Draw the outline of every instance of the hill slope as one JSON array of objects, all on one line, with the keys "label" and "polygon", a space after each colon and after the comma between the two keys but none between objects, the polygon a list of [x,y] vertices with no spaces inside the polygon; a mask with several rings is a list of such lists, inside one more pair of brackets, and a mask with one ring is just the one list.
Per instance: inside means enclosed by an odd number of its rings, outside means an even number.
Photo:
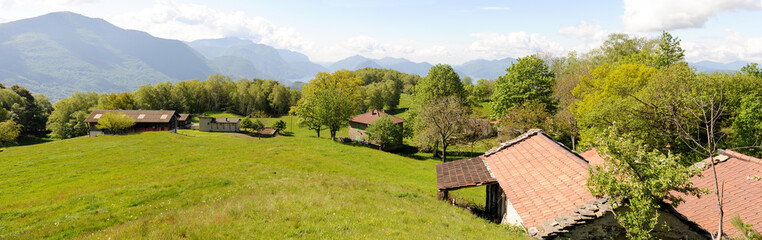
[{"label": "hill slope", "polygon": [[136,90],[138,86],[150,83],[208,77],[213,71],[207,64],[205,58],[180,41],[157,38],[144,32],[121,29],[101,19],[90,18],[70,12],[56,12],[33,18],[0,24],[0,54],[4,57],[0,61],[0,81],[9,84],[20,84],[27,87],[34,92],[42,93],[54,100],[69,96],[74,91],[118,92]]},{"label": "hill slope", "polygon": [[434,161],[419,161],[362,147],[339,144],[323,138],[307,137],[248,138],[233,134],[184,131],[179,134],[160,132],[92,138],[79,138],[23,147],[10,147],[0,155],[0,215],[0,239],[71,238],[146,238],[150,239],[195,238],[205,239],[234,238],[259,239],[263,238],[354,239],[422,238],[503,239],[514,234],[497,225],[476,217],[469,212],[436,200]]}]

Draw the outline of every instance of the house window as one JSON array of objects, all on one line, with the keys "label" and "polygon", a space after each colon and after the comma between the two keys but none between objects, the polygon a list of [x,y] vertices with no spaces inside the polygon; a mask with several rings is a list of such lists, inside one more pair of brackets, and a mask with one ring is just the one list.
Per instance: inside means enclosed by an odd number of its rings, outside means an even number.
[{"label": "house window", "polygon": [[165,120],[166,119],[168,115],[167,114],[163,114],[160,118],[160,119]]},{"label": "house window", "polygon": [[97,119],[98,119],[103,115],[101,114],[97,114],[92,118]]},{"label": "house window", "polygon": [[144,119],[145,115],[146,114],[141,114],[136,118],[139,119]]}]

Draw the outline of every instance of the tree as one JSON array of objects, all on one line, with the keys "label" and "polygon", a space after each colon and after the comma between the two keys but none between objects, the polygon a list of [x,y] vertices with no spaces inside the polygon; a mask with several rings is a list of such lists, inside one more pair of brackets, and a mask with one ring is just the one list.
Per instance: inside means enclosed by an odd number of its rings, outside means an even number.
[{"label": "tree", "polygon": [[462,83],[458,75],[450,65],[442,64],[438,64],[430,68],[428,75],[418,82],[418,83],[415,87],[414,95],[418,104],[427,104],[431,100],[449,96],[456,96],[461,101],[465,101],[466,94]]},{"label": "tree", "polygon": [[517,59],[519,61],[506,69],[507,73],[497,79],[491,105],[492,118],[497,119],[503,116],[509,110],[522,104],[527,101],[536,101],[545,104],[548,112],[553,112],[556,108],[556,103],[552,98],[554,79],[554,74],[550,72],[548,67],[543,60],[534,55],[526,57]]},{"label": "tree", "polygon": [[76,92],[68,98],[60,100],[53,105],[54,110],[53,111],[48,119],[46,128],[51,131],[50,136],[54,138],[58,138],[62,139],[85,135],[88,133],[88,125],[84,121],[88,116],[89,114],[98,103],[99,95],[93,92],[84,93],[80,92]]},{"label": "tree", "polygon": [[346,70],[340,70],[331,74],[323,72],[319,73],[307,84],[303,88],[303,96],[296,108],[295,112],[300,118],[301,123],[319,132],[319,127],[315,126],[319,124],[328,128],[330,132],[332,140],[335,140],[337,131],[348,124],[348,120],[359,108],[362,103],[359,89],[363,81]]},{"label": "tree", "polygon": [[752,154],[759,154],[762,150],[762,123],[762,96],[756,95],[749,95],[742,99],[739,112],[732,124],[731,128],[734,132],[736,142],[737,140],[736,146],[756,146],[759,148],[750,148],[745,152]]},{"label": "tree", "polygon": [[100,129],[108,130],[109,133],[116,134],[127,128],[131,127],[135,125],[135,120],[121,112],[117,114],[110,112],[106,112],[99,118],[96,127]]},{"label": "tree", "polygon": [[754,76],[758,78],[762,78],[762,69],[759,69],[757,63],[748,63],[748,64],[741,68],[741,72],[747,75]]},{"label": "tree", "polygon": [[13,144],[21,133],[21,125],[17,124],[14,120],[7,120],[0,123],[0,146],[4,146],[9,144]]},{"label": "tree", "polygon": [[383,115],[378,118],[371,123],[366,130],[368,137],[369,142],[379,145],[380,149],[386,149],[387,147],[402,144],[402,140],[404,136],[404,130],[401,125],[395,124],[392,119],[393,118]]},{"label": "tree", "polygon": [[501,142],[507,141],[512,139],[535,128],[544,129],[548,130],[551,116],[546,110],[545,104],[539,102],[531,101],[523,104],[510,110],[500,119],[498,137]]},{"label": "tree", "polygon": [[660,67],[667,66],[680,61],[683,60],[685,51],[680,46],[680,41],[677,37],[673,37],[669,32],[663,31],[660,41],[655,61],[656,61],[656,66]]},{"label": "tree", "polygon": [[470,144],[471,148],[471,153],[475,152],[474,151],[474,146],[475,142],[489,137],[494,135],[495,131],[489,121],[485,119],[468,119],[465,123],[463,127],[463,133],[460,139],[463,143]]},{"label": "tree", "polygon": [[275,122],[274,122],[272,126],[272,128],[278,130],[276,131],[281,132],[286,129],[287,125],[283,120],[279,120]]},{"label": "tree", "polygon": [[700,172],[701,168],[693,167],[685,167],[678,162],[679,156],[670,153],[664,154],[656,150],[651,150],[641,141],[633,138],[629,134],[620,132],[616,126],[608,128],[595,138],[591,145],[605,160],[602,166],[598,166],[589,169],[588,188],[593,195],[610,197],[616,208],[625,207],[626,211],[615,212],[615,217],[625,229],[628,239],[650,239],[654,237],[649,235],[656,226],[659,213],[660,203],[666,200],[675,208],[684,200],[672,193],[677,192],[692,195],[698,195],[702,193],[700,189],[693,187],[691,177]]},{"label": "tree", "polygon": [[442,161],[446,163],[447,147],[455,141],[457,135],[462,133],[464,123],[467,121],[468,113],[468,108],[463,105],[460,99],[456,96],[450,96],[436,99],[426,106],[420,114],[421,123],[427,127],[422,131],[425,135],[437,139],[442,148]]},{"label": "tree", "polygon": [[253,127],[253,123],[250,117],[246,117],[244,118],[243,118],[240,124],[240,127],[244,129],[249,129]]},{"label": "tree", "polygon": [[258,137],[260,137],[260,133],[259,132],[266,126],[258,119],[256,119],[252,121],[251,128],[256,132]]}]

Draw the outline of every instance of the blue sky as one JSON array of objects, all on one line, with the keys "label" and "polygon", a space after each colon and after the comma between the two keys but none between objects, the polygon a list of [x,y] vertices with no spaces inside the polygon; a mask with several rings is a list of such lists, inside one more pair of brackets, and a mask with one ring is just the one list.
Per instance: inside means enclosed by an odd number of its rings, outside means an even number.
[{"label": "blue sky", "polygon": [[666,29],[683,40],[687,61],[709,60],[718,62],[745,61],[762,62],[762,7],[762,0],[668,0],[578,1],[497,1],[490,0],[458,1],[423,0],[419,1],[388,0],[384,1],[320,0],[308,1],[249,1],[239,0],[225,1],[135,0],[131,1],[81,0],[0,0],[0,23],[37,16],[53,11],[71,11],[92,17],[102,18],[120,27],[145,31],[155,36],[188,41],[207,38],[238,37],[273,46],[302,52],[317,62],[332,62],[357,54],[372,58],[402,57],[421,62],[459,64],[472,59],[499,59],[507,57],[520,57],[541,51],[563,56],[570,51],[586,52],[602,43],[608,34],[618,32],[645,37],[655,37]]}]

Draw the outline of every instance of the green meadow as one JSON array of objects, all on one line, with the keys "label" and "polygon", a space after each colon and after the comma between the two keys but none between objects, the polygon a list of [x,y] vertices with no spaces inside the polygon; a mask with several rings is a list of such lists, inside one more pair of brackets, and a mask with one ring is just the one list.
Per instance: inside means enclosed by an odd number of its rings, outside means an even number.
[{"label": "green meadow", "polygon": [[[263,139],[252,138],[242,134],[208,133],[186,130],[179,133],[157,132],[91,138],[83,137],[25,146],[10,147],[0,154],[0,224],[0,239],[81,238],[104,239],[177,239],[181,238],[202,239],[236,238],[257,239],[305,238],[310,239],[415,239],[470,239],[525,238],[520,234],[478,217],[467,210],[436,200],[435,160],[413,158],[363,147],[338,143],[296,127],[294,135]],[[483,204],[483,188],[457,192],[456,196]]]}]

